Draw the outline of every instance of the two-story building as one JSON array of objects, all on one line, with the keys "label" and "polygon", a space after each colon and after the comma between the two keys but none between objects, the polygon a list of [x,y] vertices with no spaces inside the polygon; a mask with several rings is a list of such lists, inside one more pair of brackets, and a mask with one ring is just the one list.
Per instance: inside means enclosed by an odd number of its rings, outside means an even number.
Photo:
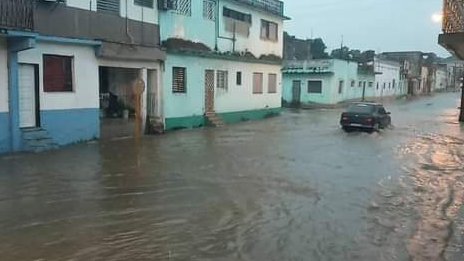
[{"label": "two-story building", "polygon": [[183,0],[159,0],[160,13],[161,37],[163,46],[167,51],[167,59],[163,69],[163,116],[166,129],[189,128],[203,126],[209,124],[214,125],[261,118],[281,112],[281,70],[283,43],[283,20],[288,19],[284,15],[284,5],[282,1],[274,0],[205,0],[201,1]]},{"label": "two-story building", "polygon": [[120,131],[129,125],[132,134],[131,120],[118,121],[124,114],[133,115],[135,110],[139,118],[155,117],[161,105],[159,94],[159,77],[160,65],[165,56],[160,47],[157,1],[95,0],[84,1],[78,0],[57,1],[45,0],[0,0],[0,74],[5,75],[5,61],[2,57],[7,56],[8,72],[8,89],[3,76],[0,82],[0,119],[2,123],[0,129],[0,151],[38,150],[98,138],[105,132],[105,125],[109,126],[109,132]]},{"label": "two-story building", "polygon": [[283,72],[283,102],[287,105],[293,106],[298,105],[306,106],[311,105],[321,106],[332,105],[345,101],[365,99],[373,97],[374,93],[374,82],[375,80],[374,73],[369,70],[365,70],[359,66],[358,62],[335,59],[315,59],[317,60],[297,61],[286,61]]}]

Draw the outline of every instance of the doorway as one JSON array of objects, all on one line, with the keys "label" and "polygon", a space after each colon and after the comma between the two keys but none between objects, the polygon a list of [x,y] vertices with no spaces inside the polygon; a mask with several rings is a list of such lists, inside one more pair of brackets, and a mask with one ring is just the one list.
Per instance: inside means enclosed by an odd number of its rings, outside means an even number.
[{"label": "doorway", "polygon": [[19,128],[34,128],[40,126],[40,112],[39,93],[38,70],[38,65],[26,64],[21,64],[19,67]]},{"label": "doorway", "polygon": [[215,111],[214,108],[214,70],[206,70],[205,73],[205,111],[206,113]]},{"label": "doorway", "polygon": [[299,80],[294,80],[292,86],[292,104],[295,106],[299,105],[301,101],[301,81]]}]

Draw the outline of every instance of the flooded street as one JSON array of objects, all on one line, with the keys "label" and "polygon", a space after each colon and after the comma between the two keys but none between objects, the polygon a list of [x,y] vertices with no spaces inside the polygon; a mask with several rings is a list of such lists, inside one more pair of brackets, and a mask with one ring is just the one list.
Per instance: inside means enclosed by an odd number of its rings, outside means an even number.
[{"label": "flooded street", "polygon": [[0,260],[16,260],[289,260],[464,260],[464,128],[457,123],[458,93],[449,93],[409,102],[401,101],[386,106],[392,113],[394,128],[377,133],[344,133],[338,126],[340,110],[302,111],[286,110],[281,117],[211,129],[172,132],[162,136],[146,137],[138,144],[128,139],[109,142],[84,144],[41,154],[6,155],[0,158]]}]

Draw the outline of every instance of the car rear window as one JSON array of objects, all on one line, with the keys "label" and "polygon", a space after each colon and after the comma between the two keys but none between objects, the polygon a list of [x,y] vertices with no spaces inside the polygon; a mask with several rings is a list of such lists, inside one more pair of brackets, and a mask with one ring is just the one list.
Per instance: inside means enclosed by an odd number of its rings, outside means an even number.
[{"label": "car rear window", "polygon": [[358,113],[371,113],[373,112],[375,107],[373,105],[363,104],[353,104],[348,108],[347,112]]}]

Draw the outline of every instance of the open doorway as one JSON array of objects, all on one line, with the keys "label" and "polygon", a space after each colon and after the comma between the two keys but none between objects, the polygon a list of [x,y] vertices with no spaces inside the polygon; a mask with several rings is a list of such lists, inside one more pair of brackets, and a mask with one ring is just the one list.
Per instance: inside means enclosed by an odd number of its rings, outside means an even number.
[{"label": "open doorway", "polygon": [[142,106],[140,103],[138,104],[134,91],[134,86],[137,80],[141,75],[141,69],[106,67],[99,67],[99,81],[100,107],[101,129],[101,139],[109,139],[126,137],[130,137],[134,136],[136,128],[135,112],[136,112],[138,106]]}]

